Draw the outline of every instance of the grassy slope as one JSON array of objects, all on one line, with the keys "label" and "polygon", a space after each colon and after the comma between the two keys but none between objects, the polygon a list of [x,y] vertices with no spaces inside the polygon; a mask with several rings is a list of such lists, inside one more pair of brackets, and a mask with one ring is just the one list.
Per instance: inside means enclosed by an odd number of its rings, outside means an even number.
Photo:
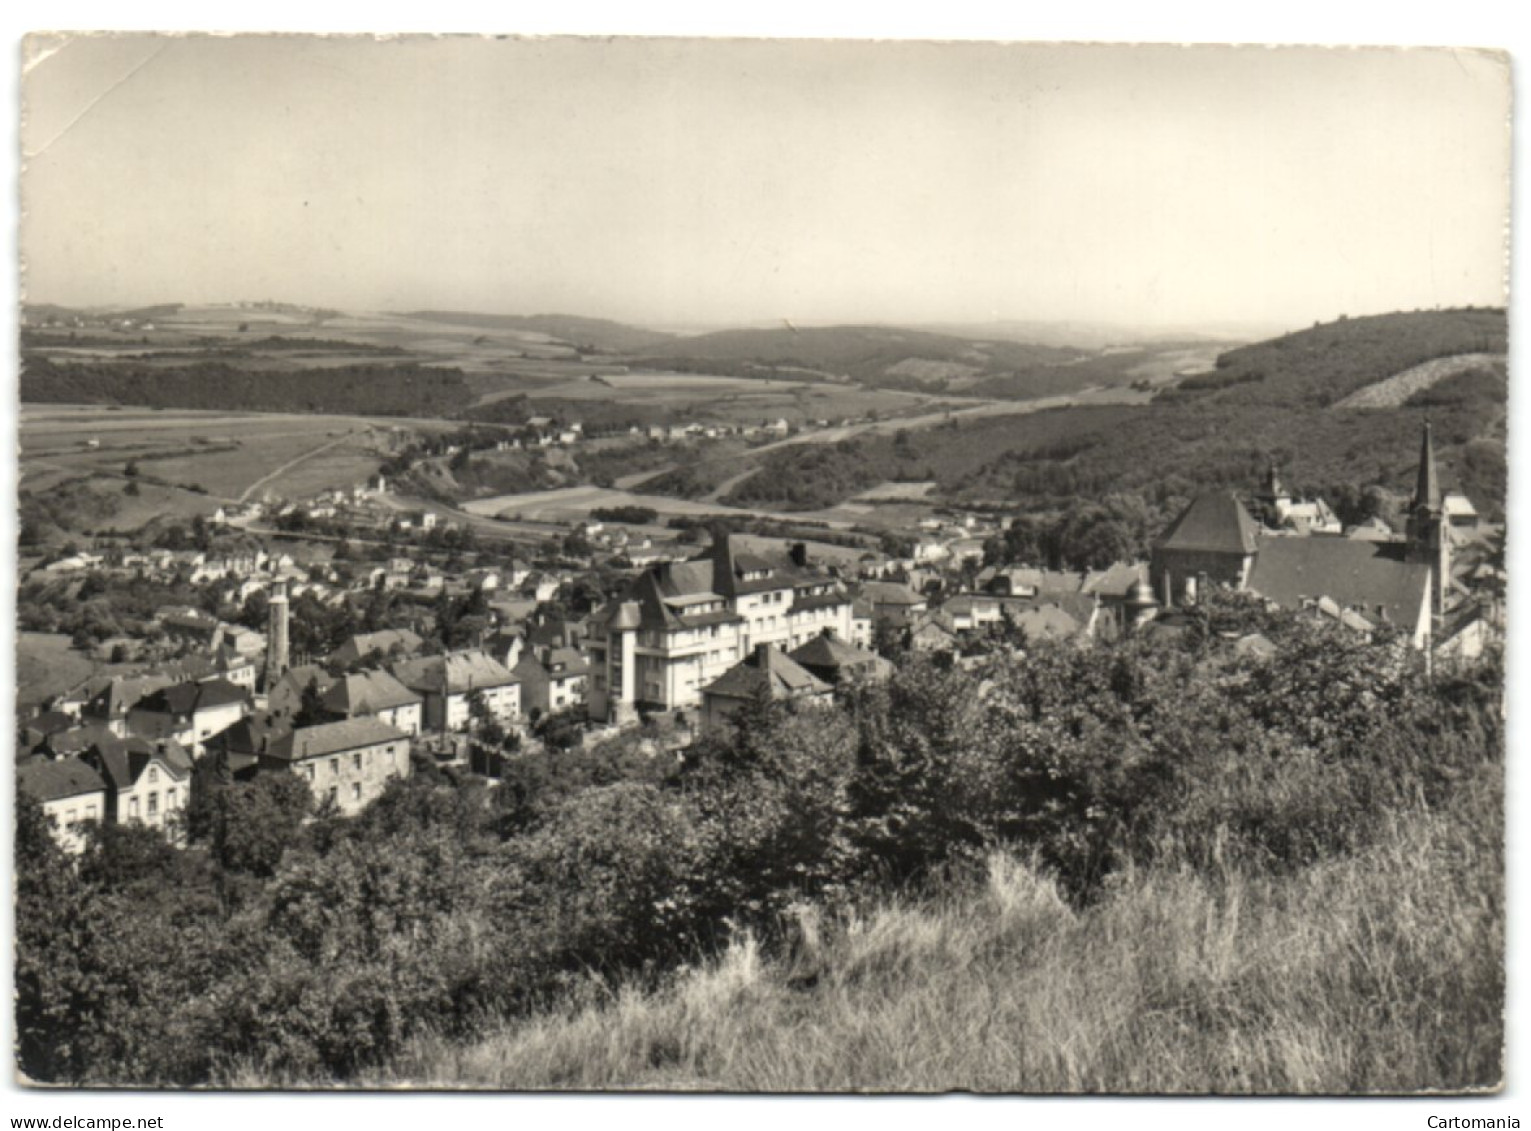
[{"label": "grassy slope", "polygon": [[1346,1093],[1494,1087],[1501,1079],[1503,967],[1502,796],[1496,770],[1463,784],[1450,810],[1409,812],[1372,851],[1281,877],[1253,878],[1231,871],[1212,881],[1186,873],[1129,873],[1100,904],[1078,912],[1066,906],[1046,879],[1006,855],[992,858],[986,886],[931,901],[892,903],[833,929],[804,931],[805,942],[790,963],[765,958],[748,938],[659,993],[632,992],[505,1030],[474,1045],[422,1040],[377,1083],[415,1082],[449,1087],[785,1090],[972,1090],[1045,1092]]}]

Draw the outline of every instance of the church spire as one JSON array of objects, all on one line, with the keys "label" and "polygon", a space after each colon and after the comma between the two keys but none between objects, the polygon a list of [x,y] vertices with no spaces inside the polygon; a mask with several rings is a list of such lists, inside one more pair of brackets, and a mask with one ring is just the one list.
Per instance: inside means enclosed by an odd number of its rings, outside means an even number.
[{"label": "church spire", "polygon": [[1441,509],[1442,500],[1433,449],[1431,425],[1427,417],[1423,427],[1421,450],[1415,493],[1412,502],[1412,509],[1417,510],[1423,506],[1435,512]]}]

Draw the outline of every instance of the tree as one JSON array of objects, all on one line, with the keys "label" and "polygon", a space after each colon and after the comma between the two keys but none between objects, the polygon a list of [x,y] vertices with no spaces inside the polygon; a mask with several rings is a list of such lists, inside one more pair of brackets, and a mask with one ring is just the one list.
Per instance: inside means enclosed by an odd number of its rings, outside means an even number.
[{"label": "tree", "polygon": [[274,874],[288,849],[302,844],[303,820],[314,810],[313,795],[308,785],[294,774],[280,771],[262,772],[248,783],[235,783],[214,793],[211,799],[210,846],[214,859],[227,871],[267,878]]},{"label": "tree", "polygon": [[322,695],[316,676],[311,678],[302,690],[299,709],[293,720],[294,726],[301,727],[317,725],[328,721],[328,713],[325,708]]}]

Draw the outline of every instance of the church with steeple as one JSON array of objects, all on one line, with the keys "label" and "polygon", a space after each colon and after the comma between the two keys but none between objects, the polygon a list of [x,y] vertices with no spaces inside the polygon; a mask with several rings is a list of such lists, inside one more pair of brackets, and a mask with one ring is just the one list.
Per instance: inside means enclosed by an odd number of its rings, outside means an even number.
[{"label": "church with steeple", "polygon": [[1403,538],[1379,539],[1342,537],[1309,521],[1291,522],[1293,501],[1283,490],[1273,466],[1254,502],[1266,517],[1276,516],[1282,528],[1273,529],[1256,520],[1232,491],[1206,493],[1192,502],[1154,546],[1149,577],[1155,597],[1165,608],[1190,606],[1209,585],[1225,585],[1257,594],[1282,608],[1314,610],[1362,632],[1388,625],[1420,648],[1429,648],[1451,601],[1452,517],[1440,484],[1429,422],[1424,423],[1415,488]]},{"label": "church with steeple", "polygon": [[1433,616],[1438,618],[1444,615],[1451,577],[1451,532],[1436,465],[1430,422],[1424,424],[1415,490],[1409,508],[1406,525],[1406,540],[1410,561],[1429,566],[1432,570],[1431,603]]}]

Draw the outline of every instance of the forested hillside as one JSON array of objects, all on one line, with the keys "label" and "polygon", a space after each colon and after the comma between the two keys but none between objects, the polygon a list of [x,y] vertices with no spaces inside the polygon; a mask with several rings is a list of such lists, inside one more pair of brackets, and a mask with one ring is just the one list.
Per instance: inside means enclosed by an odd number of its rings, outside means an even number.
[{"label": "forested hillside", "polygon": [[444,414],[470,403],[475,395],[460,370],[412,364],[364,364],[330,367],[319,371],[246,369],[215,360],[180,366],[159,366],[128,361],[59,364],[45,358],[27,357],[20,376],[21,403],[114,404],[164,408],[385,415]]},{"label": "forested hillside", "polygon": [[[1350,508],[1369,487],[1401,493],[1411,489],[1420,425],[1427,414],[1434,423],[1438,457],[1449,486],[1460,488],[1491,518],[1502,514],[1506,487],[1505,448],[1506,386],[1501,374],[1475,369],[1444,379],[1395,408],[1337,409],[1327,406],[1357,388],[1391,376],[1430,356],[1504,347],[1503,311],[1456,311],[1393,315],[1337,323],[1225,354],[1216,374],[1189,380],[1145,406],[1076,407],[958,422],[904,435],[858,437],[824,454],[801,446],[779,449],[763,458],[763,472],[742,481],[726,501],[800,509],[827,507],[881,480],[935,480],[941,497],[1006,505],[1024,511],[1051,510],[1129,493],[1155,505],[1212,489],[1250,490],[1273,460],[1293,490],[1322,493],[1353,519],[1362,515]],[[653,487],[701,493],[716,486],[701,469],[687,469]]]},{"label": "forested hillside", "polygon": [[1215,372],[1181,381],[1178,388],[1161,393],[1161,399],[1178,402],[1193,398],[1229,403],[1286,407],[1322,407],[1332,405],[1356,390],[1430,360],[1462,354],[1503,353],[1507,350],[1507,320],[1504,308],[1469,308],[1448,310],[1404,312],[1335,321],[1221,354]]}]

